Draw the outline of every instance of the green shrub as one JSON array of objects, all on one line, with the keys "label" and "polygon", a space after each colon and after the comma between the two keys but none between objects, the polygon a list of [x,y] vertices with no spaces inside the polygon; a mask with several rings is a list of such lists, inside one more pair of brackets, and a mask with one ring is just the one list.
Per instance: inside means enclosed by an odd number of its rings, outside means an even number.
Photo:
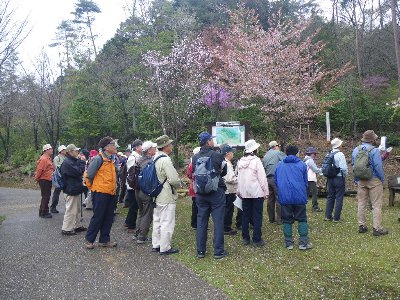
[{"label": "green shrub", "polygon": [[22,171],[23,174],[30,175],[33,173],[36,167],[36,163],[34,162],[29,162],[28,164],[23,167],[21,171]]}]

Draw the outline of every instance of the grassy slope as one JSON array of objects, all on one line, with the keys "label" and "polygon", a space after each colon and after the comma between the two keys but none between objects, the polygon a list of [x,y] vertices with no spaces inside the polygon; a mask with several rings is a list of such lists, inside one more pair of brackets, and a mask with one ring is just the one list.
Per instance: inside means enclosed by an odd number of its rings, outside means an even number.
[{"label": "grassy slope", "polygon": [[[371,231],[365,234],[358,234],[357,215],[357,207],[354,198],[346,198],[342,215],[343,223],[324,222],[324,213],[308,213],[311,240],[315,247],[311,250],[302,252],[295,248],[292,252],[283,248],[283,239],[281,227],[267,222],[266,206],[264,210],[263,236],[267,243],[266,247],[259,249],[241,245],[241,236],[225,236],[225,247],[230,254],[228,258],[218,261],[212,259],[212,227],[209,232],[207,257],[201,260],[196,258],[195,233],[190,227],[191,202],[189,198],[179,200],[177,208],[177,224],[173,239],[174,246],[181,249],[181,254],[173,257],[193,270],[198,275],[213,285],[221,289],[233,299],[400,299],[400,242],[400,224],[397,220],[400,215],[398,207],[391,208],[385,207],[383,212],[384,224],[390,231],[389,235],[377,238],[372,236]],[[371,230],[372,214],[368,212],[368,226]],[[321,206],[325,208],[325,199],[320,199]]]}]

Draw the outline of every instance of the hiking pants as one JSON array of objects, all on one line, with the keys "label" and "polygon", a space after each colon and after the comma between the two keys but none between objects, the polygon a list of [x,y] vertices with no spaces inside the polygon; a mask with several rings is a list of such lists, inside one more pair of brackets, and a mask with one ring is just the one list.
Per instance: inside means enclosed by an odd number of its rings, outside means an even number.
[{"label": "hiking pants", "polygon": [[293,245],[294,241],[293,240],[292,224],[293,226],[294,221],[298,221],[299,245],[303,245],[306,246],[309,241],[308,234],[308,228],[306,210],[306,205],[298,205],[293,204],[289,205],[281,205],[282,218],[283,224],[284,239],[286,247]]},{"label": "hiking pants", "polygon": [[366,226],[366,218],[365,213],[368,202],[368,199],[370,199],[372,204],[373,226],[374,230],[378,230],[382,229],[382,213],[383,191],[383,184],[378,178],[374,178],[369,180],[360,180],[358,184],[357,196],[358,202],[358,224]]},{"label": "hiking pants", "polygon": [[333,217],[333,220],[338,221],[341,217],[341,213],[343,205],[343,201],[345,189],[345,178],[341,176],[337,176],[333,178],[328,178],[328,192],[326,208],[325,217],[331,220],[332,218],[333,209],[335,209]]},{"label": "hiking pants", "polygon": [[231,193],[229,194],[225,194],[226,202],[225,207],[224,226],[224,231],[227,232],[231,231],[232,229],[232,221],[234,210],[234,205],[233,203],[236,199],[236,195],[235,193]]},{"label": "hiking pants", "polygon": [[243,219],[242,228],[242,236],[243,240],[247,240],[250,241],[249,226],[251,219],[253,222],[253,237],[252,239],[253,243],[259,243],[262,239],[262,232],[263,210],[264,198],[263,197],[259,198],[243,198],[242,201],[243,214],[242,221]]},{"label": "hiking pants", "polygon": [[93,208],[93,215],[91,219],[87,230],[86,237],[86,241],[93,243],[95,242],[97,234],[100,232],[98,243],[106,243],[110,241],[110,233],[113,221],[114,213],[114,202],[115,196],[108,194],[96,192],[92,192]]},{"label": "hiking pants", "polygon": [[137,218],[138,214],[138,205],[136,200],[135,191],[136,190],[130,189],[127,192],[127,203],[129,208],[127,216],[125,222],[127,225],[128,229],[136,229]]},{"label": "hiking pants", "polygon": [[221,255],[224,251],[224,222],[225,200],[225,193],[224,188],[218,187],[217,191],[207,194],[196,194],[196,202],[198,210],[197,219],[197,232],[196,236],[197,246],[197,252],[206,252],[207,232],[209,217],[211,213],[214,226],[214,255]]},{"label": "hiking pants", "polygon": [[152,198],[143,193],[140,189],[139,191],[135,191],[135,196],[138,206],[138,212],[139,216],[138,225],[138,239],[141,240],[145,240],[149,231],[150,226],[153,220],[154,203],[153,202]]},{"label": "hiking pants", "polygon": [[75,196],[64,194],[66,208],[63,221],[62,230],[67,231],[72,231],[77,228],[81,226],[80,222],[81,220],[81,202],[80,204],[81,199],[81,195],[73,195]]},{"label": "hiking pants", "polygon": [[318,195],[317,182],[313,181],[308,181],[307,194],[309,196],[311,192],[312,203],[312,207],[313,209],[317,209],[319,208],[318,201]]},{"label": "hiking pants", "polygon": [[175,218],[176,204],[157,204],[154,210],[153,217],[153,221],[152,244],[153,248],[160,248],[160,252],[165,252],[171,249],[171,244],[172,236],[174,231],[175,223]]},{"label": "hiking pants", "polygon": [[53,192],[52,198],[52,202],[51,207],[52,209],[56,209],[57,206],[59,202],[59,197],[62,190],[63,189],[59,188],[56,187]]},{"label": "hiking pants", "polygon": [[43,215],[49,213],[49,204],[51,195],[52,181],[41,179],[39,180],[39,184],[41,191],[41,201],[39,211],[39,215]]},{"label": "hiking pants", "polygon": [[267,179],[268,183],[269,193],[270,193],[267,201],[267,210],[269,218],[269,223],[280,222],[281,220],[281,212],[280,205],[278,202],[278,193],[276,184],[273,176],[268,176]]}]

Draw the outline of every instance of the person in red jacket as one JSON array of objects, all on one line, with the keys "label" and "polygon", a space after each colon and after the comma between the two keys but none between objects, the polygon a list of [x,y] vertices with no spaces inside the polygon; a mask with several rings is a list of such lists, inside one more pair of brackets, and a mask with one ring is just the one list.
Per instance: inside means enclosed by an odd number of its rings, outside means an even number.
[{"label": "person in red jacket", "polygon": [[52,146],[49,144],[45,144],[43,147],[43,151],[41,156],[37,162],[37,166],[36,170],[35,179],[39,184],[41,191],[41,202],[39,210],[39,217],[44,218],[52,218],[52,214],[49,211],[49,203],[51,194],[52,184],[52,177],[54,169],[52,160],[53,150]]}]

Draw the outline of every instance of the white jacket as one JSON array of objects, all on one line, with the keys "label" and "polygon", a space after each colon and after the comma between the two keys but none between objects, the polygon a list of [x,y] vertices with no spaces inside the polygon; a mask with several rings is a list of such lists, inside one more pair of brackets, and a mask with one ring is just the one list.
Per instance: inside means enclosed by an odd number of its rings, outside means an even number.
[{"label": "white jacket", "polygon": [[238,186],[237,191],[239,195],[243,198],[259,198],[264,197],[269,195],[268,184],[265,171],[263,165],[261,161],[257,156],[253,156],[249,155],[241,158],[238,163],[237,167],[238,173]]}]

